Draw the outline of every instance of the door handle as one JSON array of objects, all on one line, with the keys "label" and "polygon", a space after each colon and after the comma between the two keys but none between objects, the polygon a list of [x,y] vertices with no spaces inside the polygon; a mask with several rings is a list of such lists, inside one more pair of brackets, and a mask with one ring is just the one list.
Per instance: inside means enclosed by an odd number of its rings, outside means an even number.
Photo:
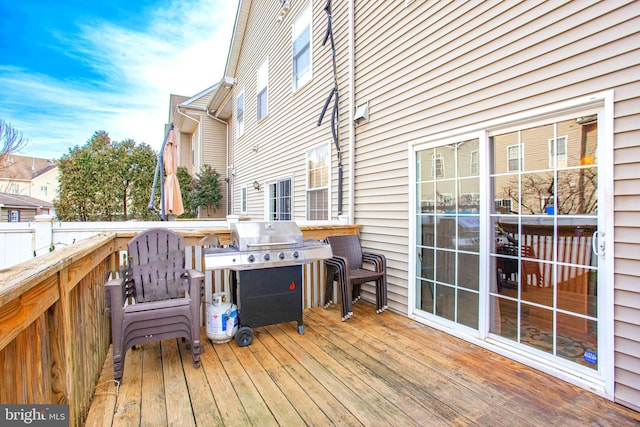
[{"label": "door handle", "polygon": [[605,233],[597,229],[592,236],[592,249],[593,253],[597,256],[604,256],[605,254],[606,244]]}]

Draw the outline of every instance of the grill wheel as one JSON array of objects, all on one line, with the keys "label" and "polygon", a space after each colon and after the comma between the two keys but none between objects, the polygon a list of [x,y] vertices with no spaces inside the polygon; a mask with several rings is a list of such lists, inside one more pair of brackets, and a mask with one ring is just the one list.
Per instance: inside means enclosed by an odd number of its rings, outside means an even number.
[{"label": "grill wheel", "polygon": [[253,342],[254,334],[251,328],[247,326],[241,326],[236,333],[235,338],[236,343],[241,347],[249,346]]}]

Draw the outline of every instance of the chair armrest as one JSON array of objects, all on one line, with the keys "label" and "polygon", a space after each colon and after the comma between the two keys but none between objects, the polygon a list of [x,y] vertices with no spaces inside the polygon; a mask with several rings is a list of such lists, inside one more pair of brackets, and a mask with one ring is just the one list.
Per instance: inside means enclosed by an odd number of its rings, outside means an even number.
[{"label": "chair armrest", "polygon": [[189,293],[190,297],[196,299],[197,303],[201,300],[204,295],[205,279],[204,273],[198,270],[192,269],[187,269],[186,273],[189,283]]},{"label": "chair armrest", "polygon": [[379,253],[369,252],[363,252],[363,261],[374,264],[376,268],[376,272],[382,272],[386,271],[386,258],[383,254]]},{"label": "chair armrest", "polygon": [[110,279],[105,285],[105,308],[107,312],[111,312],[114,308],[121,308],[124,306],[125,292],[125,284],[126,282],[124,278]]},{"label": "chair armrest", "polygon": [[332,258],[326,259],[324,261],[326,265],[331,266],[337,268],[341,268],[345,271],[349,271],[349,263],[347,259],[347,258],[341,256],[335,255]]}]

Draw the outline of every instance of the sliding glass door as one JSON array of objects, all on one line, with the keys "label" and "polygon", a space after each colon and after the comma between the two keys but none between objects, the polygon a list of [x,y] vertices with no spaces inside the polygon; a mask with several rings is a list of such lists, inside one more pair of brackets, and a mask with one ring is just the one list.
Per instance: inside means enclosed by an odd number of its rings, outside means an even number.
[{"label": "sliding glass door", "polygon": [[586,372],[598,372],[600,310],[598,306],[599,262],[599,227],[604,218],[599,214],[598,131],[597,115],[566,115],[557,120],[550,120],[502,131],[487,131],[477,138],[450,139],[415,148],[415,313],[431,321],[480,339],[490,338],[514,349]]}]

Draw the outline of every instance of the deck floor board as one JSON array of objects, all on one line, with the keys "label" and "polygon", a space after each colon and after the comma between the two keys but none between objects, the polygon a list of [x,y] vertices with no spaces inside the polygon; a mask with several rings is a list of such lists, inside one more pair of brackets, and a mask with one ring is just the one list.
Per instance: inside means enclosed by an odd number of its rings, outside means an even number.
[{"label": "deck floor board", "polygon": [[123,380],[118,390],[114,385],[111,359],[106,362],[85,425],[195,425],[199,426],[290,425],[483,425],[501,426],[584,425],[637,426],[640,422],[639,413],[548,375],[389,311],[376,315],[374,305],[359,301],[354,307],[354,317],[341,323],[339,306],[305,310],[305,334],[299,336],[295,322],[256,328],[252,346],[240,348],[235,343],[211,344],[203,331],[201,369],[195,369],[185,343],[178,340],[167,340],[127,352]]}]

